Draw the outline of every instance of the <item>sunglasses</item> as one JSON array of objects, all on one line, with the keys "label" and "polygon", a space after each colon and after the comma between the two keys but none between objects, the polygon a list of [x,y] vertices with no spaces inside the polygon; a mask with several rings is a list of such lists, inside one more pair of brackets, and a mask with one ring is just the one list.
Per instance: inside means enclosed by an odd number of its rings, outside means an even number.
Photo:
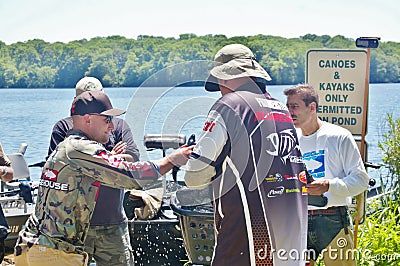
[{"label": "sunglasses", "polygon": [[102,116],[106,118],[105,120],[106,124],[108,124],[112,122],[113,116],[104,115],[96,113],[91,113],[88,115]]}]

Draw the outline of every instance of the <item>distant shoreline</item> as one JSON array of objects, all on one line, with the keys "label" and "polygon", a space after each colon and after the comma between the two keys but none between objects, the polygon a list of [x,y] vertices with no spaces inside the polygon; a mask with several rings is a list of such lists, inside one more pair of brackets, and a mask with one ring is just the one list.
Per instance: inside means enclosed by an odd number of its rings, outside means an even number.
[{"label": "distant shoreline", "polygon": [[[150,85],[134,87],[130,86],[106,87],[103,87],[107,89],[118,88],[137,88],[141,87],[150,88],[156,88],[175,87],[204,87],[204,82],[200,82],[202,83],[188,84],[181,84],[177,86],[171,85],[158,86],[156,85]],[[69,87],[49,88],[42,87],[38,88],[26,88],[21,87],[19,88],[0,88],[0,90],[17,89],[27,89],[31,90],[40,89],[67,89],[65,90],[72,89],[76,89],[74,88]],[[267,88],[269,86],[291,86],[294,84],[278,84],[280,85],[272,84],[267,84]],[[386,82],[384,83],[368,83],[371,84],[400,84],[400,82]]]},{"label": "distant shoreline", "polygon": [[[78,81],[84,76],[92,76],[100,80],[104,87],[138,87],[145,83],[147,87],[169,86],[185,86],[189,87],[203,85],[212,67],[215,54],[223,45],[234,43],[240,43],[249,47],[253,52],[258,63],[267,70],[272,79],[267,85],[273,85],[296,84],[304,82],[305,78],[307,52],[311,50],[365,50],[356,47],[355,40],[339,35],[335,36],[307,34],[298,38],[286,38],[268,35],[244,36],[228,37],[224,35],[212,35],[198,36],[194,34],[181,34],[179,39],[142,35],[135,39],[118,36],[93,38],[89,40],[79,40],[67,43],[48,43],[39,39],[16,43],[12,45],[5,45],[0,42],[1,51],[0,56],[0,88],[73,88]],[[381,42],[377,48],[371,49],[369,82],[374,83],[386,82],[391,83],[400,82],[400,60],[396,55],[400,53],[399,43],[389,42]]]}]

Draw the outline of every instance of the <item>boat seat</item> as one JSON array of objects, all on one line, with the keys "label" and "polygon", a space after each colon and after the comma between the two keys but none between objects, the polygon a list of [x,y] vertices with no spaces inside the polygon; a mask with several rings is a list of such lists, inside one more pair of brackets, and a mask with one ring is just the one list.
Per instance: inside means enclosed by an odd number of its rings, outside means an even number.
[{"label": "boat seat", "polygon": [[147,149],[159,149],[166,150],[170,148],[176,149],[185,144],[186,142],[186,136],[182,134],[148,134],[144,135],[144,143]]},{"label": "boat seat", "polygon": [[[9,193],[17,193],[25,198],[29,203],[33,201],[28,197],[27,199],[25,193],[21,195],[21,189],[22,183],[27,183],[25,181],[29,181],[30,177],[29,168],[23,154],[19,152],[16,153],[7,154],[7,156],[11,162],[11,166],[14,172],[13,179],[9,182],[1,182],[1,196],[8,196],[13,195]],[[25,190],[25,186],[23,189]]]},{"label": "boat seat", "polygon": [[30,175],[28,165],[25,159],[23,154],[19,153],[13,153],[11,154],[7,154],[7,156],[11,162],[11,167],[12,167],[14,171],[14,175],[13,180],[30,180]]}]

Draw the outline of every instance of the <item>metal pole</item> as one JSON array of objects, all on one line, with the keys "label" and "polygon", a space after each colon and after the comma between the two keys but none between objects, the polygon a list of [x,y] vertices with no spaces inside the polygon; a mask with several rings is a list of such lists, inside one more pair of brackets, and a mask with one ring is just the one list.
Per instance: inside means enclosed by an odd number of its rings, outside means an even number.
[{"label": "metal pole", "polygon": [[[370,48],[367,48],[367,54],[366,73],[365,82],[364,105],[364,110],[362,127],[362,131],[360,149],[361,156],[365,164],[366,159],[365,156],[365,137],[367,129],[368,109],[369,88],[370,60]],[[356,210],[354,230],[354,248],[358,247],[357,246],[357,242],[358,228],[362,211],[361,209],[364,208],[365,194],[364,192],[356,196]]]}]

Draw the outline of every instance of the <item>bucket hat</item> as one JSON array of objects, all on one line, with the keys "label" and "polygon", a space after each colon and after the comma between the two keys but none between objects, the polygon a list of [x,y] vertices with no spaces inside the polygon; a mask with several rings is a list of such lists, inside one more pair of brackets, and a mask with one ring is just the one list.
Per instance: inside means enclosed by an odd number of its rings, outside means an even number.
[{"label": "bucket hat", "polygon": [[208,91],[220,91],[217,79],[225,80],[229,80],[237,78],[246,77],[252,77],[262,79],[269,82],[271,78],[261,65],[257,62],[253,53],[249,48],[241,44],[231,44],[225,46],[216,53],[214,60],[214,66],[205,84],[205,89]]}]

